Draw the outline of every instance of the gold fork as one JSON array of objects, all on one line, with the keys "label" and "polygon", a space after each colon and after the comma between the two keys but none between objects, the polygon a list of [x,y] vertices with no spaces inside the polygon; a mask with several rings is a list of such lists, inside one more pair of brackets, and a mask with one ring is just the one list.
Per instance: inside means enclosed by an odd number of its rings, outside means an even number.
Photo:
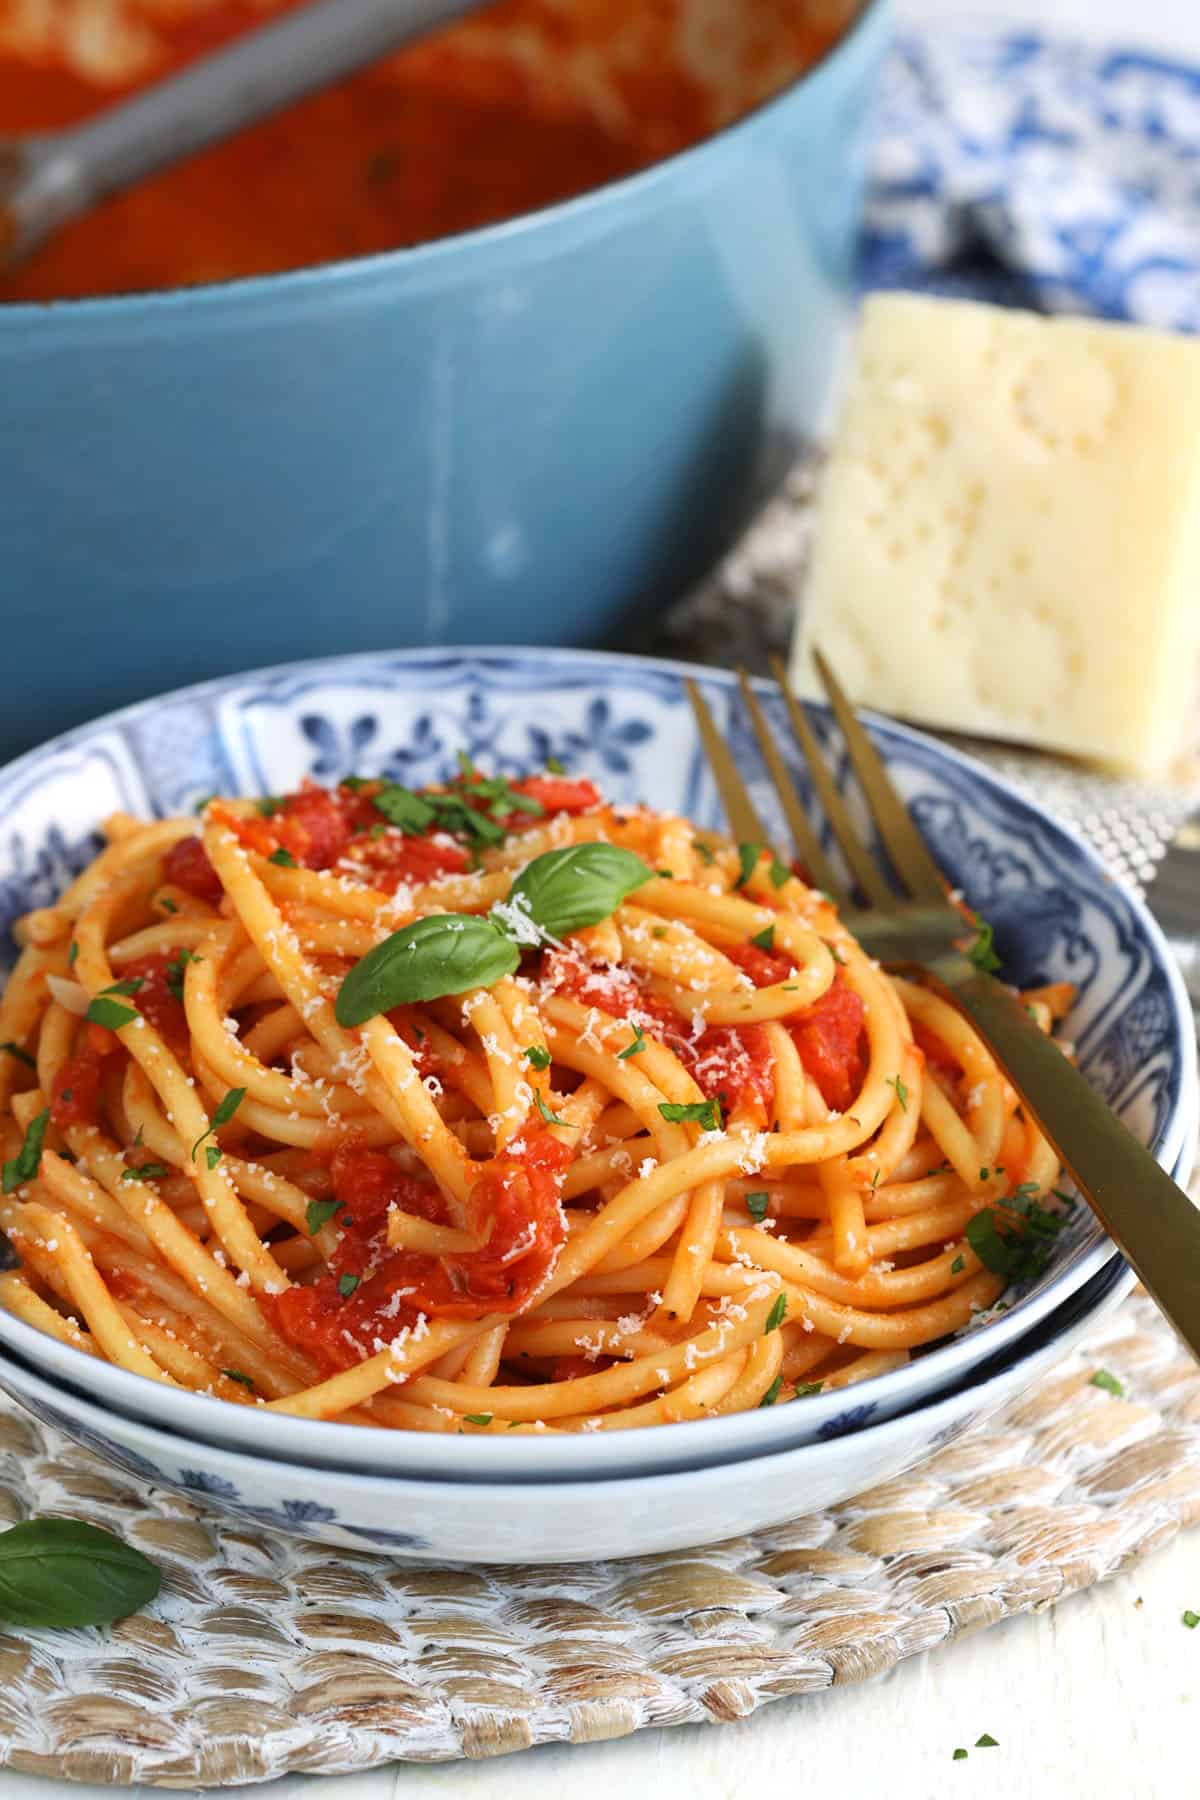
[{"label": "gold fork", "polygon": [[[866,905],[857,909],[822,848],[745,671],[737,673],[751,724],[801,860],[815,883],[837,902],[844,921],[869,954],[888,966],[900,966],[932,983],[969,1019],[1093,1209],[1192,1354],[1200,1358],[1200,1212],[1035,1023],[1012,991],[975,964],[963,948],[970,929],[948,898],[948,885],[824,656],[813,656],[882,846],[903,889],[898,894],[860,837],[779,658],[771,664],[817,796]],[[741,841],[773,848],[732,757],[695,682],[687,683],[704,748],[734,835]]]}]

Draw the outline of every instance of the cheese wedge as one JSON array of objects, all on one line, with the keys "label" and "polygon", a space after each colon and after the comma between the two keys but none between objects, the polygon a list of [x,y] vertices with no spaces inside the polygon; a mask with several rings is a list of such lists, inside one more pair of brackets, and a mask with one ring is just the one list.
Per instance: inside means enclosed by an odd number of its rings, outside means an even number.
[{"label": "cheese wedge", "polygon": [[840,426],[818,499],[814,547],[792,670],[801,693],[819,693],[808,650],[815,643],[825,651],[856,701],[931,726],[1039,745],[1150,778],[1167,777],[1189,738],[1200,737],[1196,677],[1200,659],[1200,341],[1090,320],[1054,318],[914,295],[885,294],[867,301]]}]

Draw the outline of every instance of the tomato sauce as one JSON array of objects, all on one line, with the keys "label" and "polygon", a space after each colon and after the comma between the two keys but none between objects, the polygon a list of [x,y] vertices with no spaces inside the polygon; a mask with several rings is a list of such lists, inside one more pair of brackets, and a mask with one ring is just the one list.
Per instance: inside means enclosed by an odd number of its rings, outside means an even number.
[{"label": "tomato sauce", "polygon": [[94,1024],[87,1024],[74,1052],[62,1065],[53,1081],[50,1102],[51,1121],[59,1130],[74,1125],[96,1125],[99,1121],[101,1090],[108,1071],[106,1066],[115,1055],[125,1054],[123,1046],[113,1032]]},{"label": "tomato sauce", "polygon": [[[0,300],[35,300],[141,291],[277,272],[429,241],[525,213],[610,182],[695,142],[790,81],[840,34],[854,6],[806,6],[805,0],[758,0],[747,19],[733,1],[715,8],[717,25],[728,25],[729,52],[701,76],[692,52],[714,7],[691,0],[596,0],[566,9],[552,0],[504,0],[485,14],[367,69],[112,199],[62,231],[0,284]],[[164,7],[159,0],[0,0],[0,133],[51,130],[88,118],[301,0],[197,0]]]},{"label": "tomato sauce", "polygon": [[543,1130],[528,1130],[518,1144],[481,1166],[467,1200],[468,1228],[484,1242],[476,1252],[445,1257],[387,1248],[387,1215],[391,1206],[438,1223],[448,1222],[442,1197],[431,1184],[403,1174],[385,1154],[350,1146],[335,1152],[331,1168],[334,1197],[340,1202],[339,1241],[326,1273],[310,1286],[296,1285],[264,1303],[283,1336],[313,1356],[327,1373],[354,1366],[423,1315],[470,1320],[494,1312],[510,1315],[526,1303],[543,1281],[566,1234],[559,1196],[572,1151]]}]

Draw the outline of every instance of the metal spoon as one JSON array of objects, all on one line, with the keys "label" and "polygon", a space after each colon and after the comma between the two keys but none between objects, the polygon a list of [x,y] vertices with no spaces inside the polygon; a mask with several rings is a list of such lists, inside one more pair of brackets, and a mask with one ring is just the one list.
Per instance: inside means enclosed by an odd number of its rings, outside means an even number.
[{"label": "metal spoon", "polygon": [[57,228],[95,205],[102,198],[247,126],[414,39],[481,7],[483,0],[315,0],[311,5],[238,40],[235,44],[80,125],[63,131],[0,140],[0,265],[17,261]]}]

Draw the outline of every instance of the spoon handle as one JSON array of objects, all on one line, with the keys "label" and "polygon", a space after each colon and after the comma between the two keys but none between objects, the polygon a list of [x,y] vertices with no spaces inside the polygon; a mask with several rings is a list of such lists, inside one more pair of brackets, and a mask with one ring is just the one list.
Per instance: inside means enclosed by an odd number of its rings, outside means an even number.
[{"label": "spoon handle", "polygon": [[27,137],[0,145],[0,263],[17,259],[49,233],[115,191],[221,139],[412,40],[479,8],[480,0],[317,0],[70,130]]}]

